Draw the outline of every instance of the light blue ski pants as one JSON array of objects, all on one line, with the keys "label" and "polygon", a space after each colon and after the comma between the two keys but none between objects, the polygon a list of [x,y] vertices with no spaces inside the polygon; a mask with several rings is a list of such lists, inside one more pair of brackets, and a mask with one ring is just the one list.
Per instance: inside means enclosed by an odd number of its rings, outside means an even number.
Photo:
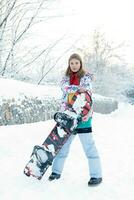
[{"label": "light blue ski pants", "polygon": [[[88,160],[89,169],[89,173],[90,177],[94,177],[99,178],[97,177],[102,177],[101,166],[101,164],[97,149],[95,145],[91,131],[90,133],[86,133],[78,134],[81,143],[86,156]],[[60,174],[62,173],[65,161],[68,155],[71,143],[73,140],[75,136],[76,135],[71,135],[67,142],[64,145],[55,158],[53,162],[52,168],[52,172],[54,172],[58,174]]]}]

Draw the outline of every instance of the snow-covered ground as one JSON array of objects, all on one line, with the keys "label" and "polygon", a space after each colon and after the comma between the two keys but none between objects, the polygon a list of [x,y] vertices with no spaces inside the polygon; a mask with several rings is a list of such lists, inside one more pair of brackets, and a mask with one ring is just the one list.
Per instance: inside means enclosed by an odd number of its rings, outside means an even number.
[{"label": "snow-covered ground", "polygon": [[[134,174],[133,170],[134,162],[134,147],[133,143],[134,139],[134,129],[133,125],[134,113],[134,106],[121,103],[118,110],[108,115],[105,115],[94,113],[93,122],[93,132],[97,147],[99,151],[102,162],[103,176],[103,183],[97,187],[90,188],[86,185],[89,179],[87,161],[83,152],[83,151],[77,135],[72,144],[69,156],[66,161],[64,170],[61,179],[53,182],[48,182],[48,177],[51,172],[51,168],[49,168],[47,172],[43,177],[41,181],[39,181],[34,178],[28,178],[23,173],[24,168],[29,159],[32,149],[35,144],[41,144],[50,132],[56,122],[52,120],[30,124],[6,126],[1,126],[0,129],[0,200],[22,200],[26,199],[39,200],[45,199],[54,200],[58,199],[61,200],[75,199],[80,200],[86,199],[99,200],[134,200],[134,194],[133,188],[134,182]],[[27,94],[33,96],[53,95],[55,97],[60,97],[60,91],[55,87],[40,86],[36,86],[13,80],[4,79],[0,79],[1,98],[16,97],[22,94]]]},{"label": "snow-covered ground", "polygon": [[76,137],[72,144],[69,156],[66,161],[64,170],[61,179],[53,182],[48,182],[48,177],[51,172],[51,168],[50,167],[40,182],[34,178],[28,178],[22,173],[25,165],[29,159],[32,149],[35,144],[41,144],[52,128],[54,124],[53,120],[31,124],[29,124],[0,127],[0,200],[21,200],[28,199],[37,200],[48,199],[53,200],[57,199],[62,200],[74,199],[81,200],[85,199],[100,200],[134,200],[134,192],[133,188],[134,182],[134,174],[133,170],[134,162],[134,147],[133,143],[134,139],[134,129],[133,125],[134,113],[134,106],[123,104],[121,104],[118,110],[108,115],[105,115],[94,113],[93,126],[94,138],[101,157],[103,170],[103,183],[97,187],[91,188],[86,185],[89,179],[87,161],[83,152],[81,145],[77,136]]},{"label": "snow-covered ground", "polygon": [[31,96],[37,96],[41,98],[41,97],[48,96],[60,98],[61,94],[61,91],[59,87],[52,85],[54,86],[42,85],[36,85],[28,83],[23,82],[21,81],[10,79],[8,79],[0,78],[0,97],[3,98],[20,98],[20,96],[26,94],[24,95]]}]

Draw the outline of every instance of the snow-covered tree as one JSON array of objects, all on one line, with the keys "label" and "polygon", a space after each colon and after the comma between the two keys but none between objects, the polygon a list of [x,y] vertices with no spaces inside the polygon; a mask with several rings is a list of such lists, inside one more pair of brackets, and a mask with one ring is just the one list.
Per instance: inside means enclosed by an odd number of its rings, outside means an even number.
[{"label": "snow-covered tree", "polygon": [[80,49],[79,50],[83,55],[84,63],[87,68],[94,74],[94,91],[100,94],[108,96],[116,96],[121,93],[124,86],[123,84],[125,80],[126,83],[128,79],[128,76],[125,77],[126,74],[128,74],[127,64],[124,57],[125,57],[122,52],[125,47],[126,49],[126,45],[125,42],[123,42],[119,44],[115,44],[115,43],[111,41],[107,41],[105,34],[98,30],[95,30],[92,37],[89,43],[87,41],[87,45]]}]

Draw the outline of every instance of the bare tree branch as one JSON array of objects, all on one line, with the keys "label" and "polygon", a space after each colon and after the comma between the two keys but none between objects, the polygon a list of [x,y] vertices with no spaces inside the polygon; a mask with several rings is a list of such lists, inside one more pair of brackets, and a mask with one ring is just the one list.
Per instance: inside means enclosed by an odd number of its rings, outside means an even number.
[{"label": "bare tree branch", "polygon": [[[11,48],[9,52],[5,61],[5,62],[2,72],[2,76],[4,76],[6,68],[7,68],[7,64],[10,57],[17,43],[18,42],[19,42],[23,35],[27,32],[31,25],[33,21],[37,15],[40,9],[44,2],[44,0],[42,0],[35,12],[34,14],[29,21],[29,22],[24,29],[17,38],[17,31],[18,29],[23,16],[21,18],[19,21],[17,28],[15,31],[14,39],[13,39]],[[16,4],[16,1],[15,2]]]},{"label": "bare tree branch", "polygon": [[24,34],[25,33],[26,33],[33,21],[37,15],[40,9],[44,2],[44,0],[42,0],[40,4],[35,13],[31,18],[25,29],[23,31],[18,37],[15,42],[15,43],[19,41]]},{"label": "bare tree branch", "polygon": [[10,9],[9,7],[9,10],[4,18],[0,23],[0,29],[6,20],[7,20],[11,13],[17,1],[18,0],[14,0],[13,4],[12,5]]},{"label": "bare tree branch", "polygon": [[58,57],[54,65],[52,65],[52,66],[42,77],[37,84],[40,85],[40,84],[49,72],[53,69],[54,69],[54,68],[61,59],[63,55],[64,56],[68,51],[70,51],[71,48],[73,48],[77,41],[78,42],[80,40],[81,36],[76,40],[75,41],[71,46],[71,47],[70,47],[66,50],[64,51],[62,55],[60,55],[59,59]]},{"label": "bare tree branch", "polygon": [[17,71],[15,72],[18,73],[19,72],[28,66],[30,66],[32,64],[40,57],[47,51],[48,53],[45,55],[47,56],[49,52],[50,54],[50,51],[64,38],[66,34],[64,35],[53,44],[48,45],[45,49],[44,49],[36,56],[29,62],[27,64],[23,65],[24,66]]}]

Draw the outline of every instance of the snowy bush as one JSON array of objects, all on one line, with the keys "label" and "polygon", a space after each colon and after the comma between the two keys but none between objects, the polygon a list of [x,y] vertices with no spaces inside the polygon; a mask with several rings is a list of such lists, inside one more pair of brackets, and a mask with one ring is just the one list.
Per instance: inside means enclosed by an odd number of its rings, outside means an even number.
[{"label": "snowy bush", "polygon": [[55,112],[59,109],[59,105],[57,100],[53,99],[54,98],[48,100],[48,99],[41,100],[36,97],[31,97],[21,96],[20,99],[3,99],[0,106],[0,125],[7,125],[16,124],[31,123],[40,121],[44,121],[52,118]]},{"label": "snowy bush", "polygon": [[[60,100],[52,97],[42,99],[38,97],[28,96],[21,95],[19,98],[7,98],[1,99],[0,108],[0,125],[9,125],[18,124],[31,123],[35,122],[48,120],[53,118],[54,113],[60,109]],[[105,98],[99,95],[92,98],[94,98],[94,111],[105,114],[103,113],[109,113],[117,109],[118,105],[117,101],[114,100],[110,98]]]},{"label": "snowy bush", "polygon": [[113,98],[101,96],[99,95],[95,95],[94,97],[93,95],[94,105],[93,103],[94,110],[95,112],[103,114],[107,114],[110,113],[115,110],[118,109],[118,101],[117,101]]},{"label": "snowy bush", "polygon": [[129,103],[134,104],[134,86],[132,87],[131,87],[127,89],[124,91],[124,95],[128,98]]}]

